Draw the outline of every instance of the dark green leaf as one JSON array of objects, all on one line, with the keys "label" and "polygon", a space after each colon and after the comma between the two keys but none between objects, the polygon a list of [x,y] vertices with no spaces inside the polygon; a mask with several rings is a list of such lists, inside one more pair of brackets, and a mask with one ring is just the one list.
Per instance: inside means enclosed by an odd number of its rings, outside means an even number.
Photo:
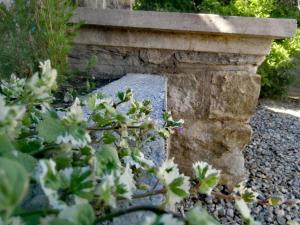
[{"label": "dark green leaf", "polygon": [[102,139],[104,144],[110,144],[114,143],[117,139],[113,133],[114,132],[109,131],[105,131],[103,134],[103,138]]}]

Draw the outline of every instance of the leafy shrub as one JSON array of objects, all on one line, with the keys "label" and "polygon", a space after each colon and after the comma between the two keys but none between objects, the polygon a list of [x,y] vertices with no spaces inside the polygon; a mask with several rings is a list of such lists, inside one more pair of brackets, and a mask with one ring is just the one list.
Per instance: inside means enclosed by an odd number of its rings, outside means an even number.
[{"label": "leafy shrub", "polygon": [[[163,9],[169,11],[185,11],[189,12],[194,10],[194,12],[215,13],[222,15],[239,16],[245,16],[281,18],[296,18],[299,26],[300,23],[300,13],[298,8],[292,4],[287,4],[282,1],[274,0],[232,0],[228,1],[220,0],[205,0],[196,2],[194,1],[185,1],[190,6],[182,5],[177,5],[172,3],[172,7],[164,7],[164,5],[154,5],[148,4],[148,0],[139,0],[137,6],[138,9],[143,9],[147,6],[150,5],[152,10],[156,9],[161,10],[161,6],[165,8]],[[294,66],[293,59],[294,58],[299,56],[300,44],[300,33],[299,28],[296,35],[296,37],[284,40],[273,41],[271,53],[266,58],[265,62],[259,67],[258,72],[262,78],[262,85],[261,96],[268,97],[279,97],[287,94],[287,89],[293,80],[293,76],[291,72]],[[176,6],[178,10],[173,10]]]},{"label": "leafy shrub", "polygon": [[3,78],[11,74],[12,73],[16,73],[26,75],[32,74],[32,73],[36,68],[37,56],[36,52],[38,51],[36,42],[34,38],[34,21],[32,16],[33,12],[33,6],[26,1],[22,0],[16,0],[9,10],[5,8],[4,4],[0,5],[0,77]]},{"label": "leafy shrub", "polygon": [[58,70],[59,78],[62,78],[66,73],[68,69],[67,56],[71,46],[71,42],[74,36],[74,30],[79,26],[67,24],[75,9],[70,0],[14,0],[11,7],[7,8],[2,4],[0,4],[0,77],[3,78],[9,74],[13,73],[20,74],[24,76],[31,76],[36,69],[37,71],[39,61],[50,58],[53,64]]},{"label": "leafy shrub", "polygon": [[[142,102],[135,101],[131,89],[118,93],[116,102],[109,97],[99,93],[92,94],[81,100],[76,98],[72,106],[66,109],[56,109],[51,106],[53,100],[52,91],[56,85],[57,71],[51,68],[50,61],[41,64],[41,72],[27,79],[19,79],[13,74],[10,81],[2,81],[0,87],[0,223],[5,225],[30,224],[56,225],[60,224],[75,225],[83,225],[100,224],[119,216],[136,211],[150,211],[156,214],[148,218],[140,224],[149,225],[162,224],[191,225],[208,224],[215,225],[220,224],[203,209],[197,208],[190,210],[185,217],[165,210],[164,208],[173,207],[192,192],[228,198],[236,201],[236,206],[246,224],[258,224],[251,216],[247,204],[254,201],[258,201],[255,193],[241,184],[229,195],[213,192],[214,187],[218,184],[221,171],[215,169],[205,162],[198,162],[193,165],[194,180],[180,173],[172,158],[167,160],[158,168],[153,161],[145,157],[142,151],[144,144],[152,141],[159,137],[167,138],[183,124],[184,120],[174,120],[168,111],[163,114],[164,125],[159,128],[149,116],[152,109],[151,102],[146,100]],[[49,202],[49,207],[30,211],[19,206],[32,184],[37,184],[41,187]],[[138,206],[116,211],[118,201],[126,199],[144,198],[155,195],[163,195],[165,200],[160,207],[148,206]],[[151,186],[147,185],[140,179],[143,174],[148,174],[157,180],[157,185]],[[284,201],[275,197],[260,201],[261,204],[276,205]],[[89,108],[91,114],[86,118],[84,117],[82,105]],[[129,107],[127,112],[119,112],[119,107],[126,103]],[[191,188],[191,183],[196,184]]]},{"label": "leafy shrub", "polygon": [[143,10],[162,11],[181,12],[192,12],[195,10],[194,6],[190,0],[150,0],[152,1],[146,0],[139,0],[135,2],[135,4],[134,8],[136,9]]}]

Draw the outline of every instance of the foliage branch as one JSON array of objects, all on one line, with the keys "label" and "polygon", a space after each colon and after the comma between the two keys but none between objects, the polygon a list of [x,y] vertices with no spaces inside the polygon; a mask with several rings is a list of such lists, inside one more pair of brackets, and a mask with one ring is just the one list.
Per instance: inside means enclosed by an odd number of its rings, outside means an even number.
[{"label": "foliage branch", "polygon": [[[221,171],[215,169],[205,162],[198,162],[193,165],[194,175],[193,180],[181,173],[172,159],[167,160],[160,165],[156,165],[153,161],[145,156],[142,151],[144,145],[158,138],[167,138],[183,125],[183,120],[174,120],[168,111],[163,114],[164,125],[158,126],[150,116],[152,108],[150,101],[137,102],[134,98],[130,89],[117,93],[116,100],[99,93],[93,93],[82,99],[77,98],[68,109],[58,109],[51,106],[53,100],[52,91],[56,86],[57,71],[50,66],[50,60],[40,64],[41,71],[26,79],[19,79],[13,74],[10,81],[1,81],[0,100],[0,225],[46,224],[82,225],[101,224],[114,218],[130,213],[140,211],[147,211],[154,212],[153,216],[148,217],[140,224],[151,225],[173,225],[219,224],[215,218],[199,207],[191,210],[184,216],[168,211],[192,192],[220,197],[236,201],[236,205],[246,224],[258,224],[251,216],[247,204],[256,200],[256,194],[242,185],[229,195],[213,192],[214,187],[218,184]],[[40,186],[48,200],[45,208],[29,211],[21,206],[24,199],[29,190],[34,184]],[[135,199],[148,197],[154,195],[164,195],[164,200],[161,206],[138,206],[121,210],[117,209],[119,201],[126,200],[131,201]],[[156,184],[151,186],[143,179],[143,175],[151,176],[157,180]],[[273,198],[263,204],[277,205],[281,200]],[[88,111],[89,116],[83,116]]]}]

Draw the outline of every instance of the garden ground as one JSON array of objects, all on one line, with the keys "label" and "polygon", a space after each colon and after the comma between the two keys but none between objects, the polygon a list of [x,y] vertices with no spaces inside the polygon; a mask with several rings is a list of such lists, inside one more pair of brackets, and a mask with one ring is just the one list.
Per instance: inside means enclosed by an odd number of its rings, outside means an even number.
[{"label": "garden ground", "polygon": [[[296,100],[278,101],[261,100],[254,115],[251,120],[251,125],[253,129],[253,134],[252,141],[247,147],[244,152],[245,156],[245,164],[249,174],[248,185],[252,187],[254,191],[257,191],[261,199],[271,195],[280,196],[289,199],[300,199],[300,103],[300,99]],[[252,205],[253,213],[256,218],[264,224],[270,224],[279,225],[287,224],[288,221],[300,218],[300,209],[299,204],[294,206],[285,205],[273,207],[269,207],[258,205]],[[230,224],[235,225],[239,224],[240,218],[232,203],[228,201],[199,196],[191,196],[179,210],[181,211],[185,208],[191,207],[199,198],[204,200],[203,205],[207,207],[223,224]],[[223,187],[219,187],[221,191],[226,192]]]}]

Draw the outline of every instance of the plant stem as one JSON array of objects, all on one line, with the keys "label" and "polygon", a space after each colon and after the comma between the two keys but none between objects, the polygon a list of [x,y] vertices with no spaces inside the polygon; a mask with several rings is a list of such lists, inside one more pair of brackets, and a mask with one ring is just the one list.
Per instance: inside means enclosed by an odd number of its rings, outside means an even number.
[{"label": "plant stem", "polygon": [[240,197],[235,195],[230,195],[232,194],[228,195],[218,192],[212,192],[212,195],[216,197],[216,198],[223,199],[230,201],[235,201],[236,199],[240,199]]},{"label": "plant stem", "polygon": [[21,212],[16,214],[16,216],[21,216],[21,217],[25,216],[29,216],[39,214],[47,215],[50,214],[58,214],[59,212],[58,210],[52,209],[40,209],[36,210],[28,211]]},{"label": "plant stem", "polygon": [[134,199],[136,199],[148,197],[152,196],[166,193],[166,190],[164,189],[159,189],[161,190],[156,190],[140,194],[134,195],[131,197]]},{"label": "plant stem", "polygon": [[[116,130],[121,128],[121,126],[117,126],[115,127],[101,127],[103,128],[99,127],[100,128],[96,127],[91,127],[87,128],[87,130],[92,131],[99,131],[112,130]],[[127,126],[128,129],[144,129],[139,126]]]},{"label": "plant stem", "polygon": [[114,218],[118,217],[135,212],[142,211],[149,211],[159,215],[164,214],[171,214],[175,217],[179,219],[183,220],[183,217],[175,213],[166,211],[162,209],[155,206],[137,206],[135,207],[134,207],[123,210],[118,211],[102,217],[96,219],[95,223],[93,224],[100,224],[105,221],[111,220]]}]

